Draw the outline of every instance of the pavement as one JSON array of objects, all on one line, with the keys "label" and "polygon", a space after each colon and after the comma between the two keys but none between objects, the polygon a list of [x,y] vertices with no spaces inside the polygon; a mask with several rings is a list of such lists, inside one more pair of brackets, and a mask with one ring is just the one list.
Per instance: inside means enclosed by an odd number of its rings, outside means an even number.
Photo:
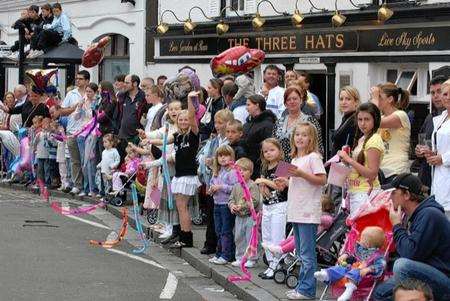
[{"label": "pavement", "polygon": [[[197,290],[204,300],[229,300],[237,298],[243,300],[287,300],[285,293],[289,288],[283,284],[278,284],[271,280],[262,280],[256,275],[267,268],[260,258],[258,265],[250,270],[253,276],[250,282],[244,282],[230,283],[227,279],[228,276],[241,274],[240,268],[233,267],[229,264],[224,266],[215,265],[208,262],[209,256],[200,254],[200,250],[203,246],[206,228],[205,226],[194,226],[193,230],[194,238],[194,247],[169,252],[157,243],[159,233],[153,230],[148,222],[141,215],[140,219],[144,233],[154,241],[154,248],[150,247],[148,253],[151,257],[155,258],[155,249],[159,250],[164,254],[163,259],[155,260],[172,261],[181,260],[191,268],[193,273],[211,281],[217,286],[213,289],[208,290],[209,294],[205,294],[204,286]],[[58,200],[62,198],[70,198],[80,203],[96,203],[97,200],[87,197],[80,198],[56,191],[51,191],[51,200]],[[105,210],[117,217],[116,223],[120,223],[120,219],[122,216],[122,207],[117,207],[107,204]],[[16,190],[27,190],[29,189],[18,184],[9,184],[1,183],[0,187],[4,187]],[[132,206],[125,206],[129,208],[128,213],[129,223],[134,229],[136,226]],[[322,284],[318,282],[316,300],[318,300],[324,288]],[[173,271],[179,270],[179,265],[174,262]],[[195,286],[191,278],[186,284]],[[323,300],[330,300],[330,296],[326,294]],[[139,241],[136,236],[135,242],[139,244]],[[211,288],[214,287],[211,283],[207,283]],[[104,210],[97,210],[94,212],[101,212]],[[184,300],[191,300],[189,297]],[[226,291],[222,292],[224,288]]]}]

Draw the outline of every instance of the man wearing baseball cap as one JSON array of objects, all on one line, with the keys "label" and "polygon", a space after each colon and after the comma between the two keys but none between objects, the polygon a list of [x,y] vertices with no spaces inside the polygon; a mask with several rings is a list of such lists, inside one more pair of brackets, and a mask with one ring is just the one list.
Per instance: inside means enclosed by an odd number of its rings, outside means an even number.
[{"label": "man wearing baseball cap", "polygon": [[[393,225],[394,242],[400,258],[395,261],[393,269],[394,276],[387,281],[377,286],[374,296],[375,300],[392,300],[393,289],[396,283],[408,278],[413,278],[427,283],[432,289],[436,300],[450,300],[450,224],[445,215],[443,207],[435,201],[434,196],[425,198],[422,193],[422,184],[419,178],[409,173],[398,174],[391,183],[382,187],[384,189],[394,189],[391,198],[390,219]],[[401,223],[403,212],[405,216],[405,224]]]}]

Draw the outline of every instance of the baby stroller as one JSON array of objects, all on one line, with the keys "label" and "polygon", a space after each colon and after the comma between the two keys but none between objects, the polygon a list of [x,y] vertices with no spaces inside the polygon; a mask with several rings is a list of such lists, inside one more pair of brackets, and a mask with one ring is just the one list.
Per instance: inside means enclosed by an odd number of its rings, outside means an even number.
[{"label": "baby stroller", "polygon": [[[353,254],[355,250],[356,244],[362,231],[369,226],[376,226],[380,227],[384,230],[386,237],[385,244],[381,249],[384,253],[386,261],[389,254],[395,250],[393,239],[392,225],[389,218],[389,209],[390,197],[392,190],[382,192],[377,195],[361,206],[355,213],[353,218],[348,218],[346,222],[350,228],[344,246],[341,251],[341,254],[345,252]],[[352,300],[370,300],[373,291],[378,280],[387,277],[386,270],[383,275],[377,279],[369,275],[364,277],[358,285],[357,289],[352,296]],[[343,292],[344,288],[338,283],[332,284],[332,296],[338,296]],[[326,286],[321,296],[320,300],[324,300],[328,287]]]},{"label": "baby stroller", "polygon": [[[120,207],[124,205],[127,201],[127,196],[129,193],[130,189],[130,185],[136,178],[137,173],[138,175],[139,168],[137,171],[128,177],[123,175],[120,176],[121,179],[123,184],[120,188],[120,189],[116,191],[111,193],[107,193],[105,199],[106,197],[107,202],[114,206]],[[141,201],[142,196],[139,192],[139,189],[138,191],[138,197]]]},{"label": "baby stroller", "polygon": [[[338,214],[334,217],[333,222],[329,228],[322,231],[318,236],[316,240],[316,248],[317,258],[319,266],[324,267],[334,265],[338,257],[340,249],[344,242],[345,236],[349,228],[345,224],[345,220],[347,216],[346,212],[340,210]],[[294,251],[284,254],[280,258],[279,264],[274,273],[274,281],[279,284],[285,283],[287,287],[292,289],[295,288],[298,282],[298,266],[300,265],[300,261],[296,254],[295,249]],[[292,234],[292,229],[289,235],[290,237]]]}]

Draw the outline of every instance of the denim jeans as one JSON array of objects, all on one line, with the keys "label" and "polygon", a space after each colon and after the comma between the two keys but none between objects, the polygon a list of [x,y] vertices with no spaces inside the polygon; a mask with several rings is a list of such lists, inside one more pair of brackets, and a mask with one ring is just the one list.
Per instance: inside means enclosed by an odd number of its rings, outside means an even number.
[{"label": "denim jeans", "polygon": [[377,286],[374,292],[374,299],[380,301],[389,300],[393,300],[393,290],[396,284],[405,279],[412,278],[422,281],[428,284],[431,288],[434,296],[434,300],[450,300],[450,278],[440,271],[433,267],[427,264],[405,258],[400,258],[395,261],[393,269],[393,277]]},{"label": "denim jeans", "polygon": [[234,257],[234,241],[233,232],[235,217],[231,212],[227,204],[221,205],[214,204],[214,218],[215,228],[216,234],[218,238],[218,246],[216,254],[217,257],[221,257],[229,261]]},{"label": "denim jeans", "polygon": [[69,158],[65,158],[66,168],[67,173],[68,187],[72,188],[73,186],[74,188],[74,183],[73,183],[71,175],[72,175],[71,163],[71,159]]},{"label": "denim jeans", "polygon": [[[89,153],[95,149],[86,149],[89,147],[88,140],[92,138],[90,136],[86,137],[78,136],[77,141],[78,147],[80,154],[81,167],[83,175],[83,188],[86,193],[90,192],[94,192],[98,191],[95,182],[96,165],[94,160],[85,155]],[[94,146],[95,148],[95,143]]]},{"label": "denim jeans", "polygon": [[50,162],[48,158],[46,159],[37,159],[37,179],[41,180],[43,181],[45,185],[51,185],[51,171]]},{"label": "denim jeans", "polygon": [[314,277],[314,273],[317,269],[316,244],[316,236],[318,225],[316,224],[293,223],[294,236],[297,253],[301,263],[296,291],[310,298],[315,298],[316,294],[316,280]]}]

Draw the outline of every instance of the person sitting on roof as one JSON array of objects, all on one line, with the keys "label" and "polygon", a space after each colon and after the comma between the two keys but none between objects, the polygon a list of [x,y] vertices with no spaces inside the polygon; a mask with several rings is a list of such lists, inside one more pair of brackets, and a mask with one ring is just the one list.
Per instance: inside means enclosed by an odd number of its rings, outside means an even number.
[{"label": "person sitting on roof", "polygon": [[38,51],[34,52],[32,57],[27,58],[34,58],[38,56],[48,52],[52,48],[58,46],[62,42],[66,42],[70,39],[72,35],[71,26],[70,20],[66,14],[62,12],[62,8],[60,3],[55,3],[52,7],[54,18],[52,24],[45,24],[39,38],[37,46]]}]

